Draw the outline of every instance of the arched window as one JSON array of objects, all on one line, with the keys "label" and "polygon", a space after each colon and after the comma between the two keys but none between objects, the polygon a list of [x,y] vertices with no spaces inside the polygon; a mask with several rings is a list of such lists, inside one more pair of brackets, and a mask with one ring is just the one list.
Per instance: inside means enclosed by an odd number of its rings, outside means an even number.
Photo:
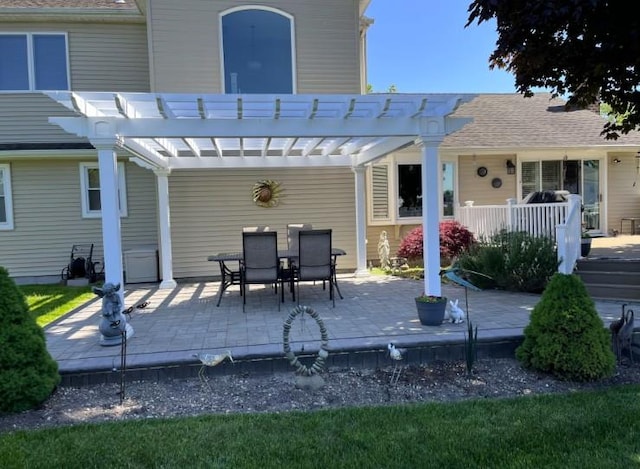
[{"label": "arched window", "polygon": [[294,93],[292,30],[292,18],[271,10],[251,8],[231,11],[221,16],[224,87],[225,93]]}]

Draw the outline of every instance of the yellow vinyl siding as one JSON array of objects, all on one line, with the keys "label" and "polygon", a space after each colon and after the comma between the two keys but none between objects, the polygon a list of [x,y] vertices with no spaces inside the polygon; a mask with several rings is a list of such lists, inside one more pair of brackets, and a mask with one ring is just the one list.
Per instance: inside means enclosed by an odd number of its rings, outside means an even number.
[{"label": "yellow vinyl siding", "polygon": [[[464,205],[465,201],[474,201],[474,205],[505,205],[508,198],[515,198],[517,193],[517,182],[516,175],[508,175],[505,164],[506,160],[510,159],[515,162],[513,155],[478,156],[474,159],[471,155],[462,155],[459,159],[458,170],[459,205]],[[500,178],[503,185],[499,188],[491,187],[493,178]],[[477,174],[477,169],[483,166],[488,170],[486,177],[482,177]]]},{"label": "yellow vinyl siding", "polygon": [[[102,259],[102,242],[101,219],[82,218],[81,205],[79,161],[96,161],[88,157],[82,160],[27,159],[10,162],[11,169],[15,225],[13,231],[0,231],[0,264],[8,269],[11,276],[20,277],[59,275],[63,267],[67,265],[71,246],[78,243],[95,243],[95,259]],[[121,219],[123,249],[140,245],[157,244],[156,187],[154,173],[127,162],[125,169],[128,196],[129,216]]]},{"label": "yellow vinyl siding", "polygon": [[[175,277],[210,277],[219,274],[218,264],[206,261],[207,256],[220,252],[242,250],[242,226],[267,225],[278,232],[279,247],[285,249],[287,244],[286,227],[287,223],[311,223],[314,228],[333,228],[333,245],[345,249],[349,255],[339,258],[338,269],[355,269],[356,259],[354,189],[354,176],[350,169],[314,169],[267,170],[247,170],[175,171],[169,176],[174,270]],[[272,179],[281,183],[280,203],[277,207],[265,208],[255,205],[252,200],[252,189],[257,180]]]},{"label": "yellow vinyl siding", "polygon": [[48,116],[65,116],[72,117],[74,114],[45,95],[38,93],[10,93],[6,94],[0,93],[0,144],[17,143],[75,143],[86,142],[82,138],[68,134],[59,127],[48,123]]},{"label": "yellow vinyl siding", "polygon": [[[225,0],[215,2],[158,0],[151,5],[148,18],[151,25],[151,46],[154,71],[153,92],[193,92],[222,93],[220,59],[219,14],[227,9],[243,5],[237,1]],[[313,0],[262,1],[260,5],[278,9],[294,16],[297,88],[297,93],[360,93],[360,68],[357,2],[340,0],[325,0],[321,2]]]},{"label": "yellow vinyl siding", "polygon": [[[607,179],[608,194],[607,211],[607,223],[608,229],[620,230],[620,219],[623,217],[640,217],[640,174],[638,174],[638,166],[640,162],[635,156],[635,153],[610,153],[605,161],[607,165],[608,174]],[[631,223],[627,222],[623,224],[624,233],[628,235]],[[622,161],[617,164],[610,163],[615,157]]]},{"label": "yellow vinyl siding", "polygon": [[145,24],[102,24],[98,23],[88,24],[46,22],[48,23],[0,23],[0,32],[35,32],[42,31],[67,33],[71,77],[70,88],[75,91],[91,91],[112,90],[132,92],[142,92],[149,91],[149,77],[148,54]]}]

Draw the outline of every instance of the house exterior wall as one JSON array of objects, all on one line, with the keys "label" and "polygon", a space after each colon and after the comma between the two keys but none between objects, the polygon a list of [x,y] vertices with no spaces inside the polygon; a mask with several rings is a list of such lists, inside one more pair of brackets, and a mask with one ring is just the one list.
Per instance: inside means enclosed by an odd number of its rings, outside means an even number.
[{"label": "house exterior wall", "polygon": [[[286,225],[290,223],[311,223],[314,228],[331,228],[333,246],[344,249],[348,255],[338,258],[338,269],[354,269],[356,265],[355,216],[354,197],[355,185],[352,171],[345,168],[316,168],[310,169],[266,170],[197,170],[174,171],[169,177],[174,273],[175,278],[196,277],[211,278],[219,274],[218,264],[205,260],[217,252],[242,251],[242,226],[267,225],[278,232],[278,241],[280,249],[287,249]],[[252,200],[252,189],[256,181],[270,179],[280,182],[282,190],[279,205],[269,208],[258,207]]]},{"label": "house exterior wall", "polygon": [[[458,161],[458,195],[459,205],[464,205],[466,201],[474,201],[474,205],[504,205],[508,198],[516,198],[517,190],[517,180],[516,175],[507,175],[505,163],[507,159],[515,160],[514,155],[487,155],[475,158],[471,155],[461,155]],[[484,178],[477,174],[478,167],[486,167],[488,172]],[[500,178],[503,185],[499,188],[492,187],[493,178]]]},{"label": "house exterior wall", "polygon": [[[620,230],[620,222],[622,217],[640,217],[640,159],[636,158],[636,154],[627,152],[613,152],[608,155],[606,164],[607,169],[608,204],[607,219],[609,230]],[[628,234],[630,229],[630,221],[623,224],[624,233]],[[620,159],[620,163],[613,163],[614,158]]]},{"label": "house exterior wall", "polygon": [[[88,154],[86,158],[62,159],[42,159],[24,158],[10,162],[14,213],[14,230],[0,231],[0,265],[8,269],[11,276],[32,279],[45,276],[60,278],[61,271],[68,263],[72,244],[94,243],[94,260],[102,259],[102,234],[100,218],[82,218],[79,162],[96,162],[96,157]],[[157,244],[157,210],[155,177],[152,172],[127,162],[125,168],[127,191],[128,216],[121,218],[123,250],[140,245]]]},{"label": "house exterior wall", "polygon": [[[0,32],[67,32],[70,72],[70,88],[75,91],[88,91],[115,90],[123,92],[142,92],[149,91],[149,74],[146,32],[145,26],[141,24],[83,24],[50,22],[44,23],[0,23]],[[73,116],[71,112],[39,92],[13,93],[0,92],[0,143],[38,143],[82,142],[80,138],[65,133],[61,128],[48,123],[48,116]]]},{"label": "house exterior wall", "polygon": [[[246,2],[227,0],[212,2],[197,0],[151,0],[148,12],[153,69],[152,90],[156,92],[186,92],[220,93],[224,90],[221,82],[219,14],[230,8],[247,5]],[[260,6],[273,7],[293,16],[295,32],[295,59],[297,83],[297,93],[359,93],[361,89],[360,76],[360,56],[358,2],[354,0],[268,0],[259,2]]]}]

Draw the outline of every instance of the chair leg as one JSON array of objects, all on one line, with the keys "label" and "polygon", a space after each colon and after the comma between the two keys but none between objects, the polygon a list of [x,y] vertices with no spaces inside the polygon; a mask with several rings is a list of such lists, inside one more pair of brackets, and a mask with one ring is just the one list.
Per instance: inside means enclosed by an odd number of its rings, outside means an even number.
[{"label": "chair leg", "polygon": [[245,287],[246,289],[246,285],[243,281],[241,284],[241,295],[243,299],[243,313],[245,312],[246,298],[246,292]]},{"label": "chair leg", "polygon": [[333,282],[330,278],[329,283],[330,297],[332,301],[333,307],[334,309],[335,307],[335,301],[334,286]]}]

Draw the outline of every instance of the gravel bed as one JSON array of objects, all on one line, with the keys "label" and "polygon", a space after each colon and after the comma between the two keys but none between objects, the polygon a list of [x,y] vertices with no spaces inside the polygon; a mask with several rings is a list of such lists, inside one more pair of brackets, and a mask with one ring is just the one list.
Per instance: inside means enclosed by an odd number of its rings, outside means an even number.
[{"label": "gravel bed", "polygon": [[466,373],[465,362],[435,362],[420,366],[399,366],[400,375],[397,383],[391,383],[394,366],[372,370],[352,369],[330,369],[322,374],[325,384],[321,389],[312,391],[297,388],[295,373],[255,374],[237,374],[211,377],[204,382],[197,378],[156,382],[144,381],[126,383],[124,399],[120,402],[120,385],[110,384],[82,387],[59,387],[39,409],[0,417],[0,432],[132,419],[166,418],[210,414],[304,411],[361,406],[385,405],[416,402],[445,402],[472,399],[503,398],[604,388],[614,385],[640,383],[640,364],[620,364],[612,378],[593,383],[579,383],[562,381],[524,369],[513,359],[484,359],[477,361],[470,376]]}]

